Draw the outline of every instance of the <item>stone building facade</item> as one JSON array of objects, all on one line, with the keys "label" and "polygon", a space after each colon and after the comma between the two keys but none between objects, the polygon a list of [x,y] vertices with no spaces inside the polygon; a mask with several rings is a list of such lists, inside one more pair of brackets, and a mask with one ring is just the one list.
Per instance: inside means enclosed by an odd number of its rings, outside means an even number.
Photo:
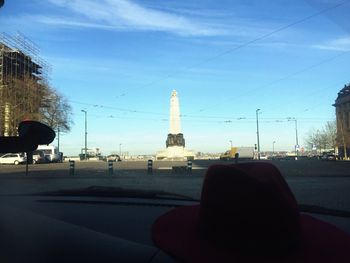
[{"label": "stone building facade", "polygon": [[337,138],[336,140],[337,144],[338,154],[340,158],[350,158],[350,84],[344,86],[338,93],[338,95],[334,105],[336,109],[337,133]]}]

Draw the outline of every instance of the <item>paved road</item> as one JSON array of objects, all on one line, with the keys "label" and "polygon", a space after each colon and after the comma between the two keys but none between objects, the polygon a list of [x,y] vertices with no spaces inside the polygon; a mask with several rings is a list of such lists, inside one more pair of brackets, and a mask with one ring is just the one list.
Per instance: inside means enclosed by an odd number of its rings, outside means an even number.
[{"label": "paved road", "polygon": [[[300,161],[272,161],[280,170],[285,178],[294,177],[350,177],[350,162],[339,162],[312,160],[302,160]],[[69,175],[69,162],[63,163],[43,164],[29,165],[29,174],[32,176],[64,176]],[[75,174],[78,176],[98,176],[107,174],[107,163],[102,161],[84,161],[80,162],[75,162]],[[113,163],[114,174],[133,176],[147,173],[147,161],[124,161]],[[155,175],[168,175],[172,174],[171,168],[174,166],[187,166],[187,162],[175,161],[177,162],[163,161],[154,161],[153,166]],[[12,165],[0,165],[0,178],[4,176],[21,176],[25,175],[25,165],[20,165],[16,166]],[[203,176],[210,165],[214,163],[230,163],[230,162],[214,160],[195,160],[193,163],[193,174]]]},{"label": "paved road", "polygon": [[[191,176],[184,172],[177,174],[172,173],[171,166],[186,166],[186,162],[154,162],[154,175],[147,175],[147,162],[140,161],[134,162],[122,162],[114,163],[114,173],[111,177],[107,172],[107,162],[76,162],[75,175],[69,176],[69,163],[29,165],[29,176],[25,175],[25,165],[14,166],[4,165],[0,166],[0,194],[12,194],[33,193],[92,186],[91,185],[125,187],[123,188],[159,190],[183,194],[198,199],[200,198],[202,183],[207,167],[215,161],[193,161],[193,172]],[[330,208],[350,211],[350,162],[331,162],[314,160],[316,161],[275,161],[274,163],[281,171],[296,197],[299,203],[317,205]]]}]

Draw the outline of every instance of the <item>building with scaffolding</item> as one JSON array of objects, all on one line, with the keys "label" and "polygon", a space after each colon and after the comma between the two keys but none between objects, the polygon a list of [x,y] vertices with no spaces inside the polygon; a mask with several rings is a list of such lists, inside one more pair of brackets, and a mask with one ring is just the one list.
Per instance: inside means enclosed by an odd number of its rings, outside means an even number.
[{"label": "building with scaffolding", "polygon": [[45,86],[48,80],[48,74],[49,66],[39,55],[39,48],[30,40],[22,34],[18,33],[14,36],[10,36],[4,33],[0,34],[0,136],[13,136],[17,135],[17,127],[19,122],[25,119],[30,119],[37,120],[39,117],[39,112],[42,105],[42,99],[44,95]]}]

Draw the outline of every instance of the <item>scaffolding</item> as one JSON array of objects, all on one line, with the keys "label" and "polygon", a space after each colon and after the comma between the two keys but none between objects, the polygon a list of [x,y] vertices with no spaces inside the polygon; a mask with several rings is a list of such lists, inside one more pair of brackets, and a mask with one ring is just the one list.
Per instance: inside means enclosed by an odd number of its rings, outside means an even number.
[{"label": "scaffolding", "polygon": [[0,136],[13,136],[17,135],[17,126],[20,121],[27,118],[34,119],[38,119],[44,87],[48,83],[51,70],[50,65],[43,59],[39,55],[40,51],[39,47],[22,33],[18,32],[13,37],[5,33],[0,34]]}]

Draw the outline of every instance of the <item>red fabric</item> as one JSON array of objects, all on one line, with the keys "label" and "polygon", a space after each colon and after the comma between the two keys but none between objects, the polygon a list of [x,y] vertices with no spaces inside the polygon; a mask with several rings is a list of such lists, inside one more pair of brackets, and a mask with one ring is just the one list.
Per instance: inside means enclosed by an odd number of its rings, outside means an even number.
[{"label": "red fabric", "polygon": [[182,207],[174,209],[157,219],[152,228],[152,234],[155,244],[179,260],[187,262],[344,262],[350,262],[350,236],[333,226],[307,215],[300,215],[296,201],[287,184],[276,167],[268,163],[244,163],[235,165],[215,165],[210,167],[205,178],[202,191],[201,204],[196,206]]},{"label": "red fabric", "polygon": [[228,250],[220,249],[212,245],[208,240],[201,238],[198,228],[199,206],[192,206],[180,207],[172,210],[158,218],[153,225],[152,229],[153,239],[156,245],[173,257],[182,262],[272,262],[270,263],[290,262],[311,263],[309,262],[326,263],[350,263],[350,236],[341,230],[330,224],[321,221],[307,215],[301,215],[301,223],[304,234],[304,239],[303,246],[295,252],[284,256],[259,256],[241,255],[240,251],[233,249]]},{"label": "red fabric", "polygon": [[218,246],[233,246],[238,247],[242,250],[250,250],[260,251],[260,253],[268,253],[270,248],[276,253],[275,246],[281,252],[285,250],[290,250],[290,246],[295,246],[301,238],[301,229],[299,219],[299,212],[297,204],[293,196],[283,178],[275,167],[267,163],[253,163],[250,165],[214,165],[209,168],[203,185],[199,219],[199,225],[202,234],[207,236],[207,238],[215,242]]}]

